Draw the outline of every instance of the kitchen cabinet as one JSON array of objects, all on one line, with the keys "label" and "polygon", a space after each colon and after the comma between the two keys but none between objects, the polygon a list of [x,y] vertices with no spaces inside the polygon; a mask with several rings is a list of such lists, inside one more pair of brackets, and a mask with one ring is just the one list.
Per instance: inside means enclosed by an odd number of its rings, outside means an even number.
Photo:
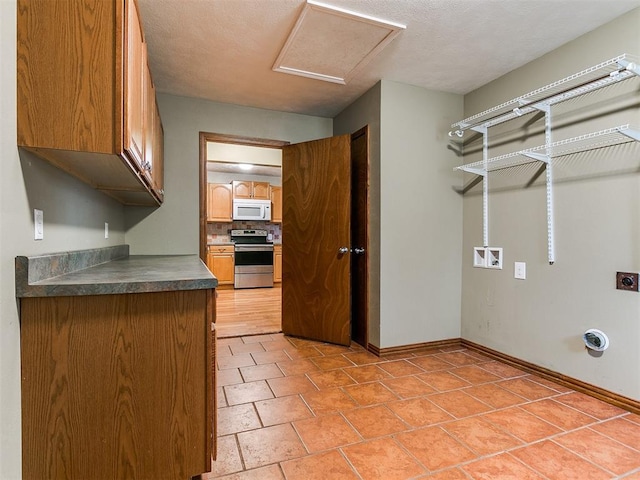
[{"label": "kitchen cabinet", "polygon": [[233,181],[233,198],[246,199],[255,199],[270,200],[270,184],[267,182],[241,181]]},{"label": "kitchen cabinet", "polygon": [[162,202],[162,130],[147,62],[143,30],[135,0],[58,2],[47,0],[17,0],[17,145],[23,149],[31,152],[124,204],[156,206]]},{"label": "kitchen cabinet", "polygon": [[209,183],[207,191],[207,222],[232,222],[232,184]]},{"label": "kitchen cabinet", "polygon": [[282,282],[282,245],[274,245],[274,283]]},{"label": "kitchen cabinet", "polygon": [[234,245],[208,245],[207,266],[212,273],[216,276],[219,285],[233,285],[235,278]]},{"label": "kitchen cabinet", "polygon": [[145,97],[146,95],[144,123],[148,128],[145,129],[144,159],[143,168],[148,181],[152,186],[158,196],[161,202],[164,197],[164,167],[163,128],[156,100],[155,89],[148,64],[145,69]]},{"label": "kitchen cabinet", "polygon": [[[20,305],[22,429],[22,471],[24,479],[161,478],[187,479],[211,470],[211,460],[215,453],[215,281],[196,256],[153,256],[123,258],[39,282],[16,281]],[[54,260],[51,271],[74,263]],[[28,275],[42,273],[23,266]],[[31,257],[41,266],[43,256]],[[67,257],[69,252],[52,256]]]},{"label": "kitchen cabinet", "polygon": [[271,221],[274,223],[282,223],[282,188],[279,186],[272,186],[270,187],[271,193],[270,193],[272,205],[271,212]]}]

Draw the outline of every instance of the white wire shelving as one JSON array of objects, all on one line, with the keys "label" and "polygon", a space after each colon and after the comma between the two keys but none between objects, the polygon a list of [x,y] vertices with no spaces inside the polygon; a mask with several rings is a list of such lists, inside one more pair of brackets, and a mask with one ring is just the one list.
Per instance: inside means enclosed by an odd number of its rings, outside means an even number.
[{"label": "white wire shelving", "polygon": [[547,162],[548,160],[568,155],[640,140],[640,129],[628,124],[595,132],[571,138],[554,142],[549,145],[543,145],[487,159],[486,164],[483,160],[456,167],[453,169],[481,175],[485,173],[537,161]]},{"label": "white wire shelving", "polygon": [[551,106],[636,76],[640,75],[640,66],[637,59],[633,56],[625,53],[594,66],[532,91],[499,105],[452,124],[452,130],[449,135],[463,136],[464,131],[482,126],[489,127],[497,125],[532,112],[542,110],[547,106]]},{"label": "white wire shelving", "polygon": [[[553,200],[553,159],[578,153],[640,140],[640,129],[633,127],[628,124],[558,141],[552,142],[552,106],[570,99],[578,97],[628,79],[640,77],[640,65],[633,55],[623,54],[479,113],[453,124],[448,136],[462,138],[467,129],[483,134],[482,160],[457,167],[453,169],[479,175],[483,181],[483,246],[489,249],[489,173],[495,171],[533,162],[542,162],[546,164],[546,195],[548,258],[549,264],[555,263]],[[489,154],[489,128],[533,112],[543,112],[545,117],[545,145],[522,150],[490,158]]]}]

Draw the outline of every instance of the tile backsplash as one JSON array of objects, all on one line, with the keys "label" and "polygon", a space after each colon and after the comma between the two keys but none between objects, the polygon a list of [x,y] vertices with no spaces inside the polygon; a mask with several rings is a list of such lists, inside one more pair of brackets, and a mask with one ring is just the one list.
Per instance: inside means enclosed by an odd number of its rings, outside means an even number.
[{"label": "tile backsplash", "polygon": [[219,242],[227,242],[231,241],[230,234],[232,229],[262,229],[267,231],[267,233],[272,235],[274,243],[281,243],[281,224],[277,223],[263,222],[239,221],[235,221],[231,223],[207,223],[207,239],[208,243]]}]

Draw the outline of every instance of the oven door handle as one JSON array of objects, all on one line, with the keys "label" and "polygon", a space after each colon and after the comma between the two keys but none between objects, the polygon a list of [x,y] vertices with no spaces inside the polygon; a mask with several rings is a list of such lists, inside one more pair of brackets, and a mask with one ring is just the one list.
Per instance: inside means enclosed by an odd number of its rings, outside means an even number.
[{"label": "oven door handle", "polygon": [[273,251],[273,246],[271,245],[236,245],[235,247],[235,251],[238,252],[252,252],[269,251]]}]

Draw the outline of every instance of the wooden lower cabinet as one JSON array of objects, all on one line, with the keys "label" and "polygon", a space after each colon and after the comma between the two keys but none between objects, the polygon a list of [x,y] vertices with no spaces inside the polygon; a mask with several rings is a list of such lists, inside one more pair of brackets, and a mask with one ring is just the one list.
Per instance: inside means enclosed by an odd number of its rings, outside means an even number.
[{"label": "wooden lower cabinet", "polygon": [[208,245],[207,266],[212,273],[216,276],[219,285],[233,285],[235,280],[235,264],[234,245]]},{"label": "wooden lower cabinet", "polygon": [[282,245],[274,245],[274,283],[282,282]]},{"label": "wooden lower cabinet", "polygon": [[187,479],[210,470],[214,439],[215,351],[215,289],[146,293],[21,299],[22,431],[23,479],[143,479],[156,478]]}]

